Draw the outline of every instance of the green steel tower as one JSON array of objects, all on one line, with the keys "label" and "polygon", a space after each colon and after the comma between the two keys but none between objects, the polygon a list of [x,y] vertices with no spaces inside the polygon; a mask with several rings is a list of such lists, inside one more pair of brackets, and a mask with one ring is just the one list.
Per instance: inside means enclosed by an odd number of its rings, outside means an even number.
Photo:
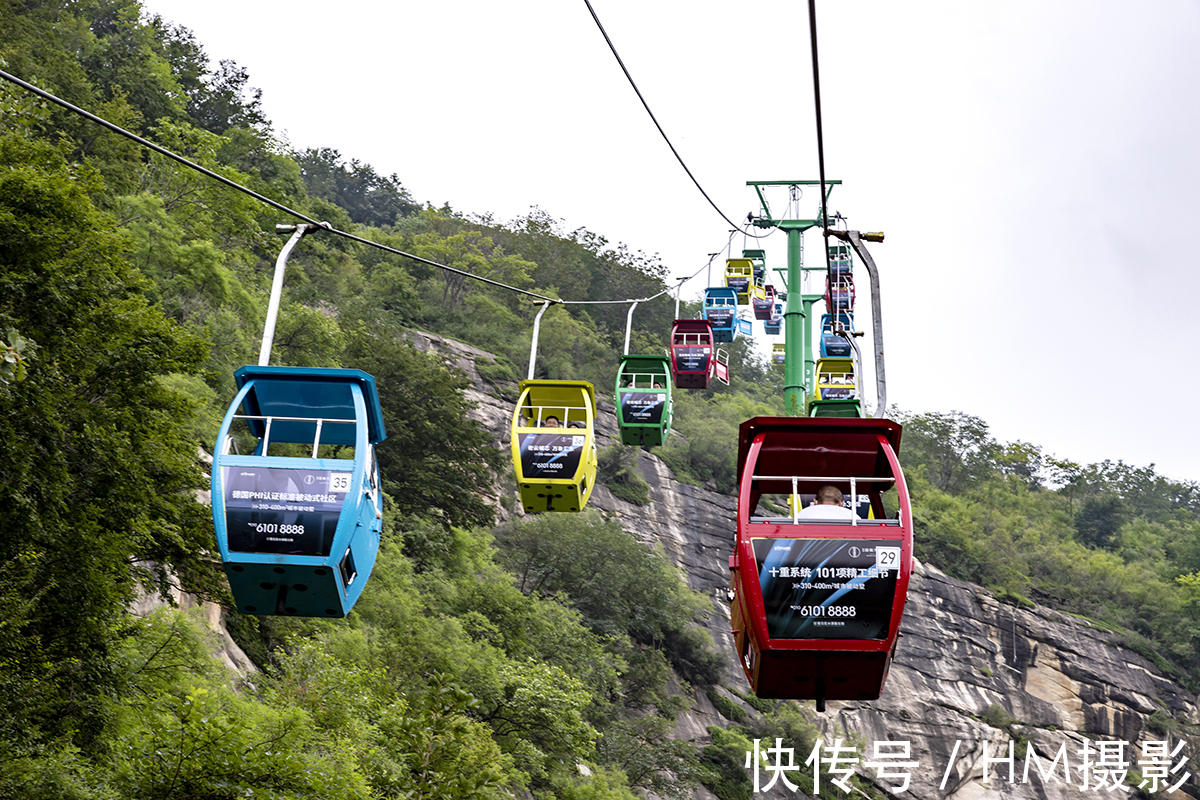
[{"label": "green steel tower", "polygon": [[[805,397],[813,386],[815,361],[809,320],[812,304],[824,294],[803,295],[801,291],[803,271],[826,271],[824,259],[818,267],[804,267],[803,262],[802,234],[810,228],[820,226],[824,223],[819,217],[815,219],[775,219],[761,188],[768,186],[788,186],[795,198],[804,186],[820,186],[820,180],[801,181],[748,181],[746,185],[755,187],[763,213],[752,221],[755,226],[761,228],[778,228],[787,234],[787,269],[785,277],[787,296],[784,312],[785,362],[785,380],[784,395],[786,411],[790,416],[803,416],[805,412]],[[826,203],[834,185],[839,185],[841,180],[826,181]]]}]

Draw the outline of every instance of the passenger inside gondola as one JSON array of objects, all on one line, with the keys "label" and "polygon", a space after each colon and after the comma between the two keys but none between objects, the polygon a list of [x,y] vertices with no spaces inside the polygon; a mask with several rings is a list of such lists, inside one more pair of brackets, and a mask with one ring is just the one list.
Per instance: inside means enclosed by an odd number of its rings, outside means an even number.
[{"label": "passenger inside gondola", "polygon": [[543,423],[542,427],[549,428],[560,428],[560,423],[557,417],[551,415],[546,417],[545,421]]},{"label": "passenger inside gondola", "polygon": [[844,505],[844,498],[841,490],[835,486],[826,484],[818,489],[813,503],[801,509],[796,515],[797,519],[806,520],[850,520],[856,514]]}]

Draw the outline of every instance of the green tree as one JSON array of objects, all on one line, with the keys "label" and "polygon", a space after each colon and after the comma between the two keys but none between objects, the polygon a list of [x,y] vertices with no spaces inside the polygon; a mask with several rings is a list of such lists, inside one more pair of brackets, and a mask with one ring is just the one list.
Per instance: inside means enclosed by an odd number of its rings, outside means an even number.
[{"label": "green tree", "polygon": [[954,493],[975,485],[995,469],[997,446],[990,434],[987,423],[977,417],[956,411],[948,413],[929,413],[898,416],[904,428],[900,458],[905,466],[924,465],[928,479],[935,488]]},{"label": "green tree", "polygon": [[202,344],[183,335],[143,294],[146,284],[126,263],[126,241],[88,199],[102,187],[92,171],[72,165],[54,147],[9,135],[0,138],[0,327],[16,329],[39,346],[25,380],[0,390],[0,516],[4,521],[0,560],[27,564],[26,579],[8,590],[22,600],[24,625],[41,633],[38,646],[46,659],[28,665],[32,672],[4,685],[13,691],[43,692],[43,702],[31,708],[24,722],[32,740],[75,731],[85,743],[98,732],[101,715],[98,700],[113,683],[106,660],[115,628],[134,592],[138,575],[154,584],[164,580],[163,566],[173,564],[191,578],[208,574],[199,557],[211,543],[206,511],[193,494],[204,484],[184,422],[192,414],[189,401],[164,386],[159,377],[195,369],[205,355]]},{"label": "green tree", "polygon": [[628,637],[642,645],[664,646],[677,670],[687,679],[702,684],[713,682],[720,671],[717,660],[702,655],[711,651],[711,643],[685,633],[701,607],[699,599],[682,585],[676,572],[657,554],[626,534],[617,521],[601,521],[595,514],[571,515],[547,515],[509,523],[496,530],[502,561],[516,576],[521,591],[551,596],[562,592],[592,630],[603,636]]},{"label": "green tree", "polygon": [[379,462],[384,489],[402,514],[434,515],[448,525],[465,526],[491,523],[495,511],[481,497],[490,490],[492,471],[499,468],[501,456],[493,447],[491,434],[466,415],[471,406],[463,393],[469,384],[462,374],[448,370],[435,355],[420,353],[404,340],[402,331],[387,326],[350,322],[345,364],[372,373],[377,380],[388,438],[379,448]]},{"label": "green tree", "polygon": [[411,215],[419,212],[419,207],[395,174],[387,177],[379,176],[371,165],[352,158],[347,164],[337,150],[330,148],[309,148],[293,156],[301,169],[302,178],[310,194],[336,203],[347,211],[352,221],[359,224],[378,227],[394,225],[398,217]]},{"label": "green tree", "polygon": [[1107,548],[1111,546],[1119,529],[1125,524],[1128,514],[1126,503],[1117,495],[1102,495],[1085,499],[1074,521],[1079,540],[1083,544],[1094,547]]},{"label": "green tree", "polygon": [[80,15],[87,20],[89,35],[76,40],[79,60],[97,86],[111,98],[117,93],[125,94],[144,120],[152,122],[162,119],[180,119],[183,114],[180,86],[172,73],[170,65],[158,52],[154,29],[141,23],[141,3],[137,0],[91,0],[78,6]]}]

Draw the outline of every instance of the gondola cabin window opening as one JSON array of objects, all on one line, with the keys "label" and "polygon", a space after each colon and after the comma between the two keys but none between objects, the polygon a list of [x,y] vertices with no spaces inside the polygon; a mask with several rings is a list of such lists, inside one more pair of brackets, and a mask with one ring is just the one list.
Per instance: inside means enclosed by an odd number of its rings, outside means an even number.
[{"label": "gondola cabin window opening", "polygon": [[[757,498],[755,505],[750,510],[748,521],[754,523],[850,526],[898,526],[901,522],[896,514],[889,515],[883,502],[882,492],[894,486],[895,479],[890,477],[858,476],[832,477],[753,475],[752,486]],[[854,511],[854,518],[838,519],[813,519],[799,516],[800,510],[814,505],[820,486],[834,485],[844,494],[842,507]],[[791,492],[779,492],[780,484],[793,484]]]},{"label": "gondola cabin window opening", "polygon": [[[354,461],[355,449],[353,445],[327,440],[345,438],[331,434],[332,426],[349,426],[351,437],[356,421],[352,419],[309,417],[262,416],[245,414],[236,414],[230,426],[230,431],[222,443],[220,455],[236,454],[245,451],[260,456],[274,458],[304,458],[345,460]],[[271,435],[273,431],[278,432],[283,425],[292,426],[293,432],[311,428],[311,444],[306,441],[296,441],[291,435],[287,441],[279,441]]]},{"label": "gondola cabin window opening", "polygon": [[664,379],[664,373],[631,373],[627,372],[622,374],[621,382],[621,388],[633,388],[644,389],[665,388]]},{"label": "gondola cabin window opening", "polygon": [[587,418],[585,409],[570,406],[552,405],[540,405],[536,406],[524,406],[522,420],[522,428],[581,428],[586,426]]},{"label": "gondola cabin window opening", "polygon": [[676,334],[674,343],[678,345],[693,346],[700,346],[710,344],[709,338],[707,334],[699,333],[685,333],[681,332]]}]

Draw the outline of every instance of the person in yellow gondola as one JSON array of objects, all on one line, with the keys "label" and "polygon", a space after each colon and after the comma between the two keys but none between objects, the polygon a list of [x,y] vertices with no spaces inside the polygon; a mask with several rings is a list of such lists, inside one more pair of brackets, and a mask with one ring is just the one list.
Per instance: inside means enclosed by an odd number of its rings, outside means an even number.
[{"label": "person in yellow gondola", "polygon": [[855,516],[855,512],[844,505],[844,498],[841,490],[832,485],[824,485],[817,490],[815,503],[800,510],[796,515],[798,519],[833,521],[840,520],[850,520]]},{"label": "person in yellow gondola", "polygon": [[560,428],[560,422],[556,416],[551,415],[546,417],[543,423],[542,427],[549,428]]}]

